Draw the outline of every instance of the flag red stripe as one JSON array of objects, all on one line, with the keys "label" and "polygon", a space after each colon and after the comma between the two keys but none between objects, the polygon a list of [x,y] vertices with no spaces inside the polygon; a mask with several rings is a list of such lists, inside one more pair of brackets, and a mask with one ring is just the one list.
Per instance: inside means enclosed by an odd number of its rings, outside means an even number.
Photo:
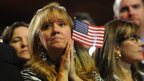
[{"label": "flag red stripe", "polygon": [[76,36],[76,35],[82,38],[90,40],[95,40],[96,39],[103,40],[103,36],[96,36],[98,37],[86,35],[80,33],[76,31],[73,31],[73,35]]},{"label": "flag red stripe", "polygon": [[103,43],[103,41],[95,39],[88,39],[79,35],[75,34],[73,34],[73,37],[77,38],[81,40],[83,40],[87,42],[92,43],[96,41],[96,42]]}]

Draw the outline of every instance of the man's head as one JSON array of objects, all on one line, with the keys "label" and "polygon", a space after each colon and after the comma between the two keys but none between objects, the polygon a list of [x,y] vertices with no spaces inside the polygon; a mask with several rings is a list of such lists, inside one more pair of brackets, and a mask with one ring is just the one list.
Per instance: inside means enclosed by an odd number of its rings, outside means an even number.
[{"label": "man's head", "polygon": [[135,23],[141,26],[142,26],[142,32],[144,32],[144,0],[115,0],[115,2],[113,6],[114,14],[115,18],[117,19],[121,19],[130,21]]}]

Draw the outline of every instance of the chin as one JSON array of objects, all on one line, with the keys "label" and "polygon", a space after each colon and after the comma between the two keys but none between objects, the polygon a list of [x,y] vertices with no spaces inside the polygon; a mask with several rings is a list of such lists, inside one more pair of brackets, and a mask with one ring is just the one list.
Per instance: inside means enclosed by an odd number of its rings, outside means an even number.
[{"label": "chin", "polygon": [[133,20],[132,23],[134,23],[138,25],[140,25],[140,21],[136,20]]},{"label": "chin", "polygon": [[67,48],[66,47],[66,45],[60,44],[55,44],[51,46],[54,48],[61,49]]},{"label": "chin", "polygon": [[18,58],[21,58],[19,59],[26,61],[30,60],[30,57],[24,56],[22,56]]},{"label": "chin", "polygon": [[29,60],[30,58],[30,57],[29,53],[25,54],[27,53],[24,54],[20,56],[17,57],[21,58],[25,60]]}]

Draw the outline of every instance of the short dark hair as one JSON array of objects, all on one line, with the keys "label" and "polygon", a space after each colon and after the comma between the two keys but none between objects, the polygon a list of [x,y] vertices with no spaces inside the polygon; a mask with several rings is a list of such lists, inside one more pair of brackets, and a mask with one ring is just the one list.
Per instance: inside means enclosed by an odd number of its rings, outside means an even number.
[{"label": "short dark hair", "polygon": [[9,44],[10,41],[13,35],[15,29],[21,26],[27,27],[28,29],[28,24],[27,24],[23,22],[14,22],[11,26],[7,26],[4,30],[2,34],[2,39],[4,43]]}]

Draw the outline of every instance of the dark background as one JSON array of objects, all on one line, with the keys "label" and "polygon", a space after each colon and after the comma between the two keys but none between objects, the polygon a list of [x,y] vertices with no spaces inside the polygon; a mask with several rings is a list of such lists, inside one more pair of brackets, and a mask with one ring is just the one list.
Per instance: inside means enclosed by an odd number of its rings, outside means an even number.
[{"label": "dark background", "polygon": [[7,26],[11,25],[13,22],[18,21],[23,21],[27,23],[29,23],[31,19],[37,10],[37,9],[41,8],[50,2],[55,1],[59,2],[61,5],[65,6],[67,10],[71,17],[73,17],[75,12],[88,12],[94,20],[94,21],[96,24],[97,25],[103,25],[110,20],[113,19],[113,12],[112,8],[114,0],[0,0],[0,34],[2,33],[3,29]]}]

